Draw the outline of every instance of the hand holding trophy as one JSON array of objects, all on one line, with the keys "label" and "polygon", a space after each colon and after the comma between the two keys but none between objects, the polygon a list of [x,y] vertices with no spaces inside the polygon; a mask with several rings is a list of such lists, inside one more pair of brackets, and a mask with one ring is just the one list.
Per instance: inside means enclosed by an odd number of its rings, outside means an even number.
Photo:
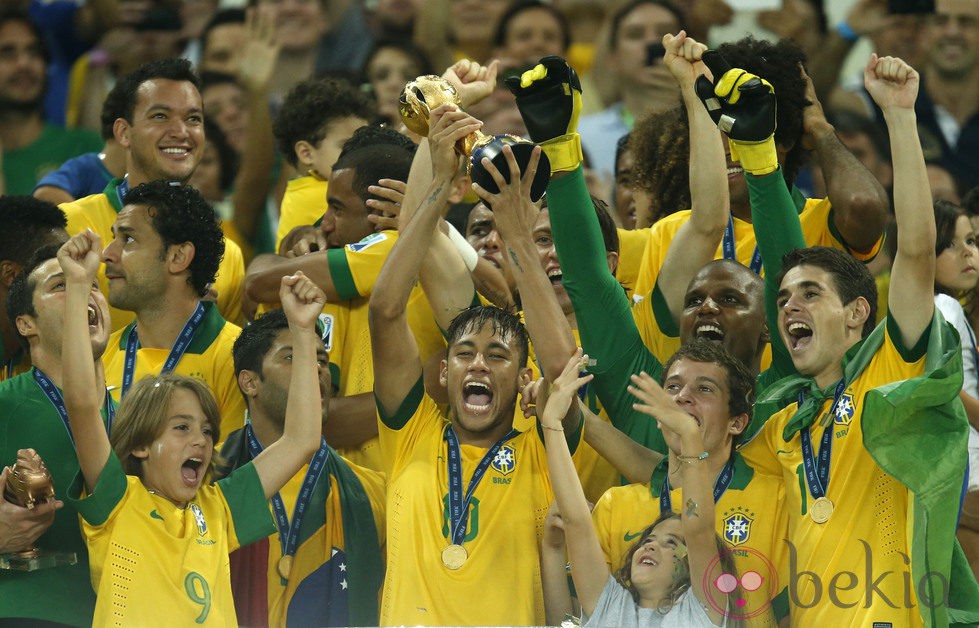
[{"label": "hand holding trophy", "polygon": [[[467,173],[473,181],[492,193],[498,193],[498,186],[480,163],[483,158],[489,158],[497,169],[508,177],[509,169],[502,151],[504,146],[510,146],[523,173],[528,163],[535,144],[522,138],[511,135],[489,136],[476,131],[457,142],[456,150],[467,159]],[[426,75],[417,78],[406,85],[401,96],[399,109],[403,121],[408,129],[426,138],[429,133],[429,117],[432,110],[445,103],[459,105],[459,96],[454,86],[446,79],[433,75]],[[542,155],[531,189],[531,199],[537,201],[544,195],[550,176],[550,168],[546,157]]]}]

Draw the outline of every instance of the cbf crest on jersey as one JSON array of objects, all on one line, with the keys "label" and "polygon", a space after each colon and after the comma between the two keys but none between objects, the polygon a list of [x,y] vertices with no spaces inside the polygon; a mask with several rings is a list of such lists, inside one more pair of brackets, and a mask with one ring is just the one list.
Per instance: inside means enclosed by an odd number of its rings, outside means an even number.
[{"label": "cbf crest on jersey", "polygon": [[855,413],[855,409],[853,397],[851,393],[847,392],[841,396],[836,408],[834,419],[834,423],[840,425],[849,425]]},{"label": "cbf crest on jersey", "polygon": [[332,339],[334,324],[334,318],[332,314],[322,313],[318,315],[318,322],[317,326],[326,351],[331,353],[332,349]]},{"label": "cbf crest on jersey", "polygon": [[754,512],[749,512],[739,506],[726,511],[722,519],[724,538],[733,546],[741,545],[749,540],[754,519]]},{"label": "cbf crest on jersey", "polygon": [[206,536],[207,532],[207,526],[203,512],[199,505],[195,503],[190,506],[191,513],[193,514],[197,528],[199,536]]},{"label": "cbf crest on jersey", "polygon": [[516,462],[515,455],[515,450],[513,446],[505,443],[497,452],[491,463],[491,467],[503,475],[508,475],[514,470]]}]

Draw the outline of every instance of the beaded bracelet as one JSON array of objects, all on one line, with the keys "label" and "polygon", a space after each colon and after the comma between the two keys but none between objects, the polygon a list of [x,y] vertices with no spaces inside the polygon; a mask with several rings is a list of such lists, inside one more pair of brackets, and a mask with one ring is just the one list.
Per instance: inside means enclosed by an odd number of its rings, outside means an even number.
[{"label": "beaded bracelet", "polygon": [[697,461],[705,460],[709,455],[707,451],[695,456],[689,456],[677,455],[676,457],[678,461],[688,464],[691,464]]}]

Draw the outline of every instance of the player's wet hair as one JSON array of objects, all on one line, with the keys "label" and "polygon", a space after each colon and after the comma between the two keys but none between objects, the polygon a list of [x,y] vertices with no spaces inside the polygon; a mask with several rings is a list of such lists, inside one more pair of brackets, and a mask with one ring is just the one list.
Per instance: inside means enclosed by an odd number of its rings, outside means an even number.
[{"label": "player's wet hair", "polygon": [[517,351],[517,363],[521,366],[526,364],[529,353],[529,338],[525,327],[516,314],[507,311],[493,306],[480,306],[472,306],[458,314],[452,321],[446,333],[449,349],[466,333],[472,331],[478,331],[489,325],[493,334],[512,344]]},{"label": "player's wet hair", "polygon": [[288,321],[284,311],[280,308],[269,311],[243,328],[233,345],[232,352],[235,374],[245,370],[253,371],[261,377],[263,373],[263,360],[280,332],[288,329]]},{"label": "player's wet hair", "polygon": [[777,282],[780,286],[786,273],[796,266],[807,265],[819,268],[830,274],[834,289],[843,304],[847,304],[859,297],[864,297],[869,304],[869,313],[862,330],[862,337],[868,336],[875,327],[878,301],[878,291],[873,277],[865,265],[844,251],[834,248],[821,246],[792,250],[783,257],[782,269],[777,278]]},{"label": "player's wet hair", "polygon": [[[197,398],[212,434],[212,447],[220,441],[220,410],[209,388],[201,380],[171,373],[146,377],[134,383],[118,407],[116,418],[110,437],[110,443],[126,474],[143,478],[144,472],[143,466],[144,460],[133,455],[134,450],[143,447],[149,447],[163,432],[167,425],[169,406],[176,390],[187,390]],[[215,448],[204,477],[206,482],[210,482],[215,464],[219,462],[218,453]]]}]

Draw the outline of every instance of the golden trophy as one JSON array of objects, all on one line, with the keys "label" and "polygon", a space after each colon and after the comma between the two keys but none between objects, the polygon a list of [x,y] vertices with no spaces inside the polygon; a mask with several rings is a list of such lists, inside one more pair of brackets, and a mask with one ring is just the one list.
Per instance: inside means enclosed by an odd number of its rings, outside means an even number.
[{"label": "golden trophy", "polygon": [[[490,136],[477,131],[459,141],[455,149],[467,159],[467,173],[472,181],[494,194],[499,191],[495,182],[482,166],[481,161],[485,156],[509,182],[509,169],[502,151],[504,146],[510,145],[522,173],[529,162],[535,143],[510,134]],[[401,95],[399,108],[401,117],[407,128],[421,136],[428,137],[430,111],[445,103],[459,104],[459,96],[454,86],[446,79],[432,74],[418,77],[406,85]],[[550,166],[548,158],[542,152],[531,188],[531,199],[536,202],[543,196],[550,178]]]},{"label": "golden trophy", "polygon": [[[56,499],[51,476],[40,456],[32,449],[20,449],[17,454],[17,462],[8,474],[3,490],[3,498],[16,505],[32,510],[38,505]],[[73,552],[61,552],[49,551],[32,547],[21,551],[0,554],[0,570],[31,571],[58,566],[77,564],[77,555]]]}]

